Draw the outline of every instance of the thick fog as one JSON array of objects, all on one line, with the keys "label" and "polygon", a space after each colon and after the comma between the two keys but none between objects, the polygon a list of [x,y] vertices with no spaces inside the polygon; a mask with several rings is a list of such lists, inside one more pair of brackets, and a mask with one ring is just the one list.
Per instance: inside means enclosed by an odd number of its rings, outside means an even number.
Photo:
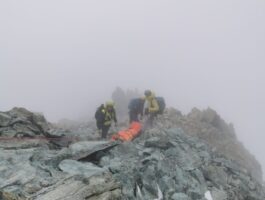
[{"label": "thick fog", "polygon": [[44,0],[40,1],[32,0],[9,0],[0,2],[0,111],[6,111],[15,106],[25,107],[31,110],[43,112],[49,121],[56,121],[61,118],[67,118],[78,119],[84,116],[93,115],[97,106],[110,98],[112,92],[116,86],[132,89],[137,88],[141,91],[148,89],[154,90],[159,96],[164,96],[169,106],[173,106],[185,113],[196,107],[203,109],[209,106],[213,108],[228,122],[234,123],[239,138],[258,159],[265,169],[264,145],[265,133],[264,121],[265,107],[265,1],[259,0],[225,0],[221,1],[209,0],[193,0],[185,1],[165,0],[135,0],[131,1],[121,0],[104,1],[68,0]]}]

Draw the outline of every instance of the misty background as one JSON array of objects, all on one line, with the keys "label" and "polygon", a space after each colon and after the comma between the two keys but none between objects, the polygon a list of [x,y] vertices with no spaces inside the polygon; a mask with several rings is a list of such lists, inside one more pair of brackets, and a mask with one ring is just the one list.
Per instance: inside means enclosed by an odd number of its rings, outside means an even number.
[{"label": "misty background", "polygon": [[205,109],[209,106],[217,111],[226,121],[234,124],[238,137],[262,164],[265,172],[264,142],[265,134],[264,120],[265,106],[265,1],[259,0],[200,0],[179,1],[171,0],[135,0],[131,1],[121,0],[104,1],[68,0],[11,0],[5,1],[1,0],[0,5],[0,111],[6,111],[15,106],[25,107],[33,111],[43,112],[48,120],[54,122],[62,118],[79,119],[85,116],[93,115],[97,106],[111,98],[111,94],[117,86],[125,89],[153,90],[157,95],[165,97],[168,106],[172,106],[180,110],[185,114],[195,107]]}]

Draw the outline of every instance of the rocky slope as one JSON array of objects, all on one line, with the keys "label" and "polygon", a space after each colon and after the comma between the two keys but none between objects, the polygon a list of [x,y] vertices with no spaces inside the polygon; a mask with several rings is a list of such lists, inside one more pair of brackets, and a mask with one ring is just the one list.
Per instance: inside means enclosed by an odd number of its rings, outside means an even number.
[{"label": "rocky slope", "polygon": [[252,156],[249,152],[237,138],[234,128],[232,124],[228,124],[213,110],[209,108],[205,110],[201,111],[195,108],[187,115],[183,115],[178,111],[174,109],[169,109],[163,120],[163,117],[160,122],[160,126],[174,127],[178,127],[183,129],[186,134],[197,137],[201,139],[218,153],[225,155],[229,159],[233,160],[247,169],[255,179],[262,183],[262,168],[253,155]]},{"label": "rocky slope", "polygon": [[154,127],[145,131],[133,141],[124,143],[105,141],[98,141],[93,124],[76,126],[67,130],[57,129],[46,121],[42,115],[30,112],[22,108],[15,108],[8,112],[0,112],[0,199],[8,200],[15,199],[19,200],[30,199],[38,200],[75,199],[80,200],[87,199],[91,200],[102,199],[135,199],[148,200],[153,199],[206,200],[205,192],[211,195],[214,200],[258,200],[265,199],[265,191],[261,184],[262,180],[261,166],[236,138],[232,125],[227,125],[216,112],[210,109],[203,111],[195,109],[185,117],[178,110],[168,109],[165,114],[157,119]]}]

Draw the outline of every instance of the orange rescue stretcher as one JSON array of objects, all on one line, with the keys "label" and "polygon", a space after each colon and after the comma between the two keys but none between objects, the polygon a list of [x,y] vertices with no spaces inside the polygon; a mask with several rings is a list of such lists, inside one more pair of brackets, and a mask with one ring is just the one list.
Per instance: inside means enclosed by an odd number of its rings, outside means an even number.
[{"label": "orange rescue stretcher", "polygon": [[141,123],[137,122],[132,122],[130,125],[130,127],[128,129],[120,131],[116,134],[112,136],[111,140],[114,141],[114,140],[129,141],[133,140],[135,138],[140,134],[142,126]]}]

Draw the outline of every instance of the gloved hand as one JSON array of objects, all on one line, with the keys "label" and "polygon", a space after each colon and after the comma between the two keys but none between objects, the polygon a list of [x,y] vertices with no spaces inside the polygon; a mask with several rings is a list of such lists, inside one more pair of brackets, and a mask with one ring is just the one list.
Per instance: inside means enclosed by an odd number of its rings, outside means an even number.
[{"label": "gloved hand", "polygon": [[117,129],[118,125],[117,122],[115,122],[115,126]]},{"label": "gloved hand", "polygon": [[147,107],[144,112],[145,115],[148,115],[149,113],[149,109]]},{"label": "gloved hand", "polygon": [[143,116],[141,114],[139,118],[141,120],[143,120]]}]

